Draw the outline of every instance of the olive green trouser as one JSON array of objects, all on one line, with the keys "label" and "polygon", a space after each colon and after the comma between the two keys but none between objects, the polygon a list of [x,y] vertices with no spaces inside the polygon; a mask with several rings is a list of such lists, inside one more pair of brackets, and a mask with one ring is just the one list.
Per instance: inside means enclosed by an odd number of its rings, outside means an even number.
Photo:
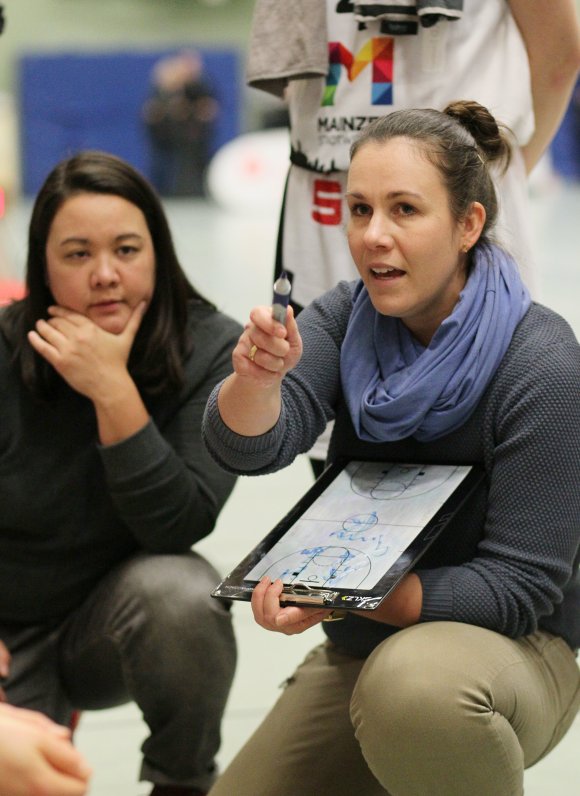
[{"label": "olive green trouser", "polygon": [[560,639],[542,631],[515,641],[488,630],[460,623],[440,622],[415,625],[385,640],[366,660],[351,658],[327,643],[313,650],[288,682],[279,701],[210,791],[210,796],[448,796],[522,796],[524,770],[545,756],[561,739],[573,721],[580,703],[580,671],[571,649]]}]

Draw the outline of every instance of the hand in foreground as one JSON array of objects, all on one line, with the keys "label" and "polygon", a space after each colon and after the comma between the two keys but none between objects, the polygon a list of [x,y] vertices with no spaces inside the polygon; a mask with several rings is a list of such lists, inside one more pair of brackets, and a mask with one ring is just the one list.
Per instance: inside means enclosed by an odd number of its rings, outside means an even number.
[{"label": "hand in foreground", "polygon": [[235,373],[252,380],[259,386],[268,387],[279,383],[286,373],[298,363],[302,354],[302,343],[292,308],[288,307],[286,326],[273,319],[271,307],[259,306],[251,311],[250,318],[233,352],[232,359]]},{"label": "hand in foreground", "polygon": [[272,583],[269,577],[263,577],[254,590],[251,602],[255,620],[261,626],[268,630],[280,632],[288,635],[292,635],[300,633],[319,623],[332,613],[330,609],[307,608],[295,606],[280,607],[280,598],[284,584],[278,579]]},{"label": "hand in foreground", "polygon": [[88,792],[88,785],[91,772],[84,759],[71,743],[69,730],[54,723],[40,713],[2,704],[0,708],[0,796],[31,796],[40,792],[45,796],[82,796]]},{"label": "hand in foreground", "polygon": [[122,334],[114,334],[102,329],[85,316],[60,306],[52,306],[48,308],[50,319],[37,321],[35,331],[28,332],[28,339],[33,348],[47,361],[72,388],[92,401],[101,393],[106,394],[111,383],[127,374],[126,367],[131,349],[147,305],[142,301],[133,311]]}]

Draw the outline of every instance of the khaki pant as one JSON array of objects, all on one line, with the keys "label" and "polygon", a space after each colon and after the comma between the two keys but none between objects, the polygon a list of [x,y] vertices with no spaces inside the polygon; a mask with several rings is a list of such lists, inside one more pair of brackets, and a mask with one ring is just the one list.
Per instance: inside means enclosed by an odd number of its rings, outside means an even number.
[{"label": "khaki pant", "polygon": [[401,631],[381,644],[365,662],[343,654],[327,643],[312,651],[287,684],[277,704],[211,790],[210,796],[447,796],[522,796],[524,770],[547,754],[569,729],[580,705],[580,671],[573,654],[563,640],[541,632],[515,641],[480,627],[457,623],[440,622],[417,625]]}]

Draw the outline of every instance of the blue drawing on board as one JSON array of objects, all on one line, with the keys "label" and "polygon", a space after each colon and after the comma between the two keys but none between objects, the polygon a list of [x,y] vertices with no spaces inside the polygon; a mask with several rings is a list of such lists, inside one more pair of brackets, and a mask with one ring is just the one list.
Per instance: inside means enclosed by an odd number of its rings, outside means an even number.
[{"label": "blue drawing on board", "polygon": [[343,538],[353,540],[358,538],[364,534],[378,523],[378,517],[375,511],[367,514],[359,514],[349,517],[342,522],[342,532],[333,532]]},{"label": "blue drawing on board", "polygon": [[386,554],[390,548],[384,532],[374,533],[371,531],[379,522],[378,516],[376,512],[354,515],[343,521],[341,530],[333,531],[328,535],[346,542],[357,541],[369,544],[368,552],[376,557]]},{"label": "blue drawing on board", "polygon": [[371,588],[395,563],[469,471],[469,466],[388,463],[382,462],[350,462],[342,473],[314,502],[286,533],[246,575],[249,580],[267,575],[273,579],[279,578],[286,584],[331,588]]},{"label": "blue drawing on board", "polygon": [[354,580],[360,586],[371,570],[371,562],[366,554],[351,547],[333,546],[329,545],[299,550],[274,562],[264,571],[258,575],[258,579],[266,575],[274,579],[279,578],[286,584],[298,582],[312,586],[325,587],[336,586],[344,577],[349,576],[349,583],[353,583],[353,574],[357,575]]}]

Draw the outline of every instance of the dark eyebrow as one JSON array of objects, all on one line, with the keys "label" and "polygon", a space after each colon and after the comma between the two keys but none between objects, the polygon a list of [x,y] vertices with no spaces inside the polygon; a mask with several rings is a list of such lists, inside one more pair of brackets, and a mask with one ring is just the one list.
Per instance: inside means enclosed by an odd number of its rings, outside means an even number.
[{"label": "dark eyebrow", "polygon": [[143,240],[143,237],[139,234],[135,232],[133,233],[124,233],[120,235],[115,238],[115,242],[119,242],[126,239],[134,239]]},{"label": "dark eyebrow", "polygon": [[72,243],[86,245],[89,243],[88,239],[82,238],[69,237],[61,241],[59,245],[63,246],[64,245]]},{"label": "dark eyebrow", "polygon": [[416,198],[421,198],[421,194],[412,191],[406,190],[400,191],[394,191],[387,194],[387,198],[394,199],[392,198],[397,198],[401,196],[408,196]]},{"label": "dark eyebrow", "polygon": [[[392,191],[386,194],[386,198],[390,199],[394,199],[398,198],[402,196],[406,196],[418,198],[421,198],[421,194],[412,191],[406,190],[402,190],[398,191]],[[351,196],[360,199],[364,199],[364,194],[354,191],[348,191],[344,193],[345,197]]]},{"label": "dark eyebrow", "polygon": [[[90,243],[90,239],[79,237],[69,237],[60,242],[61,246],[73,243],[73,244],[86,245]],[[119,243],[125,240],[130,239],[137,239],[142,242],[143,237],[137,233],[123,233],[119,235],[114,239],[115,243]]]}]

